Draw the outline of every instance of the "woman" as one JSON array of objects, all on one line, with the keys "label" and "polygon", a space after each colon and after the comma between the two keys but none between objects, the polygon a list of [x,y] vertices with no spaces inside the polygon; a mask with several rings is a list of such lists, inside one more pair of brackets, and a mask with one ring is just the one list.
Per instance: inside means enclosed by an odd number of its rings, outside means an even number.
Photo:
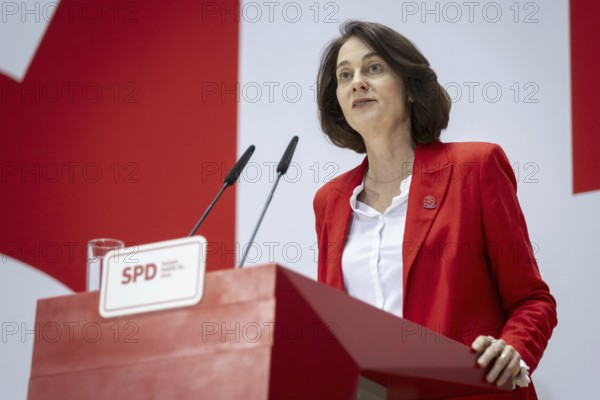
[{"label": "woman", "polygon": [[426,59],[409,40],[381,24],[349,21],[340,28],[342,35],[325,49],[318,77],[318,104],[322,129],[335,145],[368,154],[361,165],[326,184],[317,193],[314,200],[319,251],[318,279],[355,297],[471,346],[479,354],[478,363],[482,368],[490,367],[486,380],[501,385],[512,377],[519,388],[508,394],[479,396],[483,398],[537,399],[528,376],[537,366],[557,321],[555,301],[541,277],[532,252],[525,222],[516,195],[516,181],[509,162],[501,148],[491,143],[440,143],[440,132],[447,127],[451,102]]}]

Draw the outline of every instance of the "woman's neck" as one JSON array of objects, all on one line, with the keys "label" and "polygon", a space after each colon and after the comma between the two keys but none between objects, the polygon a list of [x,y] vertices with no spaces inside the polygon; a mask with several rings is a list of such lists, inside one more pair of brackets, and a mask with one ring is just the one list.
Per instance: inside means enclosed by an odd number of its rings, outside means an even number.
[{"label": "woman's neck", "polygon": [[383,183],[401,180],[412,174],[412,168],[414,160],[415,146],[409,133],[393,135],[387,137],[381,136],[371,140],[365,141],[369,163],[369,168],[367,174],[367,178],[378,183]]}]

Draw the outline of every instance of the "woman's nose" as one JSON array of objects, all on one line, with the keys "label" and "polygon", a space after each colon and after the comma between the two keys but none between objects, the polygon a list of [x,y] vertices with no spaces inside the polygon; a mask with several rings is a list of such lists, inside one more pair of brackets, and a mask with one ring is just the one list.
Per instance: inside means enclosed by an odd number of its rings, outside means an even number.
[{"label": "woman's nose", "polygon": [[369,87],[363,75],[359,73],[356,73],[353,78],[352,83],[352,88],[354,92],[361,90],[368,91]]}]

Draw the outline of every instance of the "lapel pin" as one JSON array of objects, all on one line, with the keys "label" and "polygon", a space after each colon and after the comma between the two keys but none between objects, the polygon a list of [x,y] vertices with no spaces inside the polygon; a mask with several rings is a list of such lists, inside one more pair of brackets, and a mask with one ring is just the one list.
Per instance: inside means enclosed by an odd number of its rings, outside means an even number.
[{"label": "lapel pin", "polygon": [[424,197],[423,203],[423,207],[426,209],[432,209],[436,208],[436,201],[435,197],[431,195],[428,195]]}]

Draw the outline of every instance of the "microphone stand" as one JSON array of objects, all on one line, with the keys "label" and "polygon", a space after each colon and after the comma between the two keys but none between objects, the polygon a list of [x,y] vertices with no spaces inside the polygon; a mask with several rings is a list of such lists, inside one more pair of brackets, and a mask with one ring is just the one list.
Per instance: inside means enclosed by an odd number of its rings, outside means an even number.
[{"label": "microphone stand", "polygon": [[253,242],[264,217],[267,209],[272,199],[275,189],[276,189],[280,179],[287,171],[291,162],[294,152],[298,142],[298,136],[294,136],[288,145],[277,167],[277,178],[269,194],[266,202],[259,219],[252,234],[251,238],[245,250],[241,261],[238,265],[238,268],[242,268],[244,263],[246,260],[250,247]]},{"label": "microphone stand", "polygon": [[277,175],[276,180],[269,194],[265,205],[259,218],[258,222],[255,227],[250,239],[249,243],[245,250],[241,261],[238,266],[238,268],[242,268],[244,263],[246,260],[250,247],[253,242],[264,217],[271,201],[275,190],[278,184],[280,179],[283,174],[279,172]]},{"label": "microphone stand", "polygon": [[201,224],[207,216],[220,197],[227,187],[232,186],[236,181],[252,155],[255,149],[255,145],[251,145],[240,158],[226,176],[224,180],[224,184],[218,193],[194,227],[189,235],[189,237],[193,236]]}]

